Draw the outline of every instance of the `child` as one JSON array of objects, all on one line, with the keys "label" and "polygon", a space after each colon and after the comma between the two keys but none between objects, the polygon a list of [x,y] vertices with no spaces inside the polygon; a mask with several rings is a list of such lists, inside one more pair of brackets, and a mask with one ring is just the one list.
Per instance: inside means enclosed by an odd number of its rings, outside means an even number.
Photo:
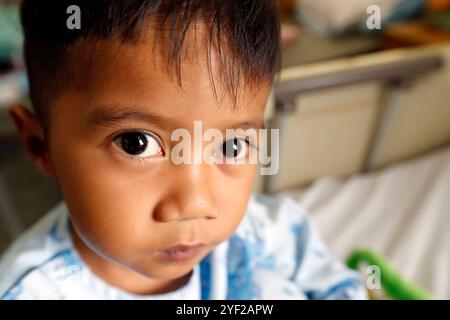
[{"label": "child", "polygon": [[[214,128],[224,132],[228,129],[262,129],[265,103],[279,65],[279,24],[276,5],[273,0],[196,0],[58,1],[24,0],[22,10],[22,21],[25,33],[25,52],[34,114],[21,107],[14,107],[11,112],[25,147],[40,170],[58,183],[65,200],[12,245],[0,261],[0,297],[4,299],[284,299],[365,298],[364,290],[358,277],[330,258],[308,221],[306,214],[291,201],[250,195],[256,171],[256,164],[202,163],[175,164],[171,155],[174,148],[170,133],[179,128],[192,132],[195,121],[201,121],[203,128]],[[246,159],[258,144],[236,135],[219,143],[214,153],[232,159]]]}]

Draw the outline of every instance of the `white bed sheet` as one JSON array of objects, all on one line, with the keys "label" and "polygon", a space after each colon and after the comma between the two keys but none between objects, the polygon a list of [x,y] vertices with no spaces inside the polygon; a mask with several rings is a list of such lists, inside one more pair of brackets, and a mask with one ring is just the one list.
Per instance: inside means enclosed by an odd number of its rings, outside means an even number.
[{"label": "white bed sheet", "polygon": [[356,248],[370,248],[386,256],[393,266],[407,279],[426,288],[439,299],[450,299],[450,207],[449,203],[450,191],[450,146],[424,156],[386,168],[377,172],[354,176],[346,180],[331,177],[320,179],[304,191],[291,191],[287,192],[311,213],[312,219],[334,256],[343,260]]}]

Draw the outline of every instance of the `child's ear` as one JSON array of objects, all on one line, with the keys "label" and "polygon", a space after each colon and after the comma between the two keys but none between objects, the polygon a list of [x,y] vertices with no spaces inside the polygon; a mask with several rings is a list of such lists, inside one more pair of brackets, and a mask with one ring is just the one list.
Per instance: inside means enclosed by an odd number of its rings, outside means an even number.
[{"label": "child's ear", "polygon": [[26,151],[31,157],[38,168],[41,172],[50,178],[54,178],[54,172],[50,162],[47,144],[45,138],[44,132],[41,125],[36,116],[25,108],[19,105],[11,107],[9,112],[14,122],[20,136],[22,144]]}]

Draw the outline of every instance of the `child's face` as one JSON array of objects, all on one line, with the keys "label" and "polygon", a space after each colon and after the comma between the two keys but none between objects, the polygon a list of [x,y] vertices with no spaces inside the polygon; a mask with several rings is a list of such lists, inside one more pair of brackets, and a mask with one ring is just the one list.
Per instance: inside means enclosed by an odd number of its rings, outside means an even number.
[{"label": "child's face", "polygon": [[[239,91],[237,107],[233,109],[231,100],[222,97],[220,85],[216,83],[219,99],[213,93],[206,61],[199,50],[195,59],[186,60],[182,65],[182,89],[165,71],[165,58],[152,51],[152,45],[146,42],[135,45],[105,41],[97,46],[83,84],[67,91],[57,100],[50,113],[48,136],[49,156],[52,169],[63,193],[70,212],[75,235],[87,259],[91,259],[96,273],[101,273],[103,267],[112,262],[142,275],[158,279],[176,279],[190,272],[194,266],[218,244],[231,236],[244,215],[256,172],[256,165],[204,164],[188,164],[176,165],[171,162],[170,152],[176,142],[171,141],[171,133],[178,128],[187,128],[193,136],[194,121],[201,120],[203,129],[214,128],[222,130],[237,128],[258,128],[263,122],[264,107],[271,84],[264,85],[259,89],[248,89]],[[194,255],[163,251],[179,245],[201,245]]]}]

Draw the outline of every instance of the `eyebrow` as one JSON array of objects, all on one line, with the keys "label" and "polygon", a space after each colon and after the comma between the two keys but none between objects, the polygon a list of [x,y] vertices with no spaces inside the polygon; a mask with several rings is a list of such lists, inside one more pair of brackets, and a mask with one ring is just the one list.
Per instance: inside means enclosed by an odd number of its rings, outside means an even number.
[{"label": "eyebrow", "polygon": [[88,127],[107,127],[116,126],[123,122],[129,121],[142,122],[154,124],[164,127],[169,126],[176,126],[180,124],[176,120],[146,111],[145,112],[135,106],[130,107],[112,106],[102,106],[97,108],[87,116],[87,123]]},{"label": "eyebrow", "polygon": [[[183,127],[182,123],[172,118],[167,117],[147,111],[143,111],[136,106],[129,107],[117,106],[103,106],[98,107],[87,116],[87,126],[91,128],[96,128],[113,127],[128,121],[132,121],[152,124],[164,128],[181,128]],[[264,129],[265,125],[264,121],[258,120],[252,120],[248,121],[245,121],[228,126],[227,128],[238,128],[247,129],[251,128],[258,129]]]},{"label": "eyebrow", "polygon": [[256,120],[257,121],[245,121],[237,124],[230,127],[230,129],[234,128],[249,129],[257,129],[257,130],[261,129],[265,129],[265,125],[264,121],[260,121]]}]

